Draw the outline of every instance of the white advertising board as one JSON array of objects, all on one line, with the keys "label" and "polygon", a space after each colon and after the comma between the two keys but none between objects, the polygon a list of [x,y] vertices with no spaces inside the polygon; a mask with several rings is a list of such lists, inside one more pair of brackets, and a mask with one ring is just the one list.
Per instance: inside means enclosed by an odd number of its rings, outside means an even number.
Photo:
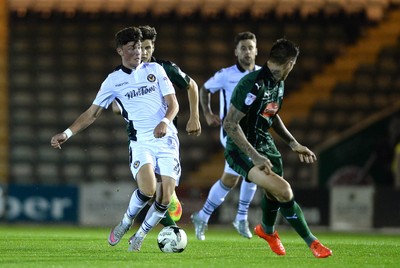
[{"label": "white advertising board", "polygon": [[94,183],[85,183],[80,185],[79,204],[79,221],[81,225],[100,226],[113,226],[119,223],[128,206],[132,192],[136,187],[135,182],[111,183],[106,183],[96,182]]},{"label": "white advertising board", "polygon": [[330,225],[333,230],[363,230],[373,228],[374,194],[374,187],[370,186],[336,186],[331,189],[330,214]]}]

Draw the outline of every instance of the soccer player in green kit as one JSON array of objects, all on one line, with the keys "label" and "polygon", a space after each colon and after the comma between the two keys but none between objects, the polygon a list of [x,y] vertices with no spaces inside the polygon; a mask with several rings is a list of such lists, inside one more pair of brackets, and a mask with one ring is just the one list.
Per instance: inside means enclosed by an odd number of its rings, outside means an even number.
[{"label": "soccer player in green kit", "polygon": [[[142,45],[142,62],[156,62],[163,67],[172,83],[178,88],[187,90],[188,94],[190,113],[189,119],[186,126],[186,130],[189,135],[199,136],[201,133],[201,126],[199,118],[198,97],[198,87],[196,82],[185,73],[174,63],[168,61],[156,59],[153,55],[155,48],[155,43],[157,35],[155,28],[147,25],[138,27],[141,31],[143,36]],[[182,207],[174,191],[168,212],[165,217],[159,222],[165,226],[177,225],[174,222],[179,220],[182,213]],[[174,217],[170,217],[176,213],[179,214]],[[175,125],[176,123],[176,117],[175,119]]]},{"label": "soccer player in green kit", "polygon": [[320,243],[318,239],[311,233],[301,209],[294,199],[293,192],[290,185],[283,177],[283,166],[281,156],[269,131],[270,127],[289,145],[294,152],[298,153],[301,162],[312,163],[316,160],[315,154],[296,140],[286,128],[278,113],[282,104],[284,93],[284,81],[296,63],[299,52],[299,48],[291,41],[284,39],[279,39],[273,45],[270,51],[269,59],[261,69],[250,73],[243,77],[236,87],[232,95],[231,104],[223,125],[228,135],[225,153],[225,158],[230,166],[247,180],[253,182],[265,190],[261,206],[263,211],[262,222],[254,228],[255,234],[267,241],[272,251],[279,255],[285,255],[286,251],[275,228],[278,210],[310,248],[314,256],[318,258],[324,258],[332,255],[332,251]]},{"label": "soccer player in green kit", "polygon": [[199,136],[201,133],[201,126],[199,118],[199,110],[198,106],[199,102],[198,91],[198,87],[196,82],[179,68],[176,64],[170,61],[156,59],[153,55],[155,48],[155,43],[157,35],[155,28],[146,25],[137,27],[141,30],[143,36],[142,45],[142,62],[155,62],[159,64],[163,67],[174,86],[180,89],[187,90],[188,94],[189,105],[190,111],[190,115],[186,126],[186,130],[188,135],[192,135]]},{"label": "soccer player in green kit", "polygon": [[[164,69],[168,77],[171,81],[173,85],[179,89],[187,90],[190,111],[190,115],[186,126],[186,130],[189,135],[199,136],[201,133],[201,126],[199,116],[199,107],[198,86],[196,82],[179,68],[175,63],[169,61],[156,59],[153,55],[155,49],[155,45],[157,34],[155,28],[148,25],[137,27],[141,30],[143,38],[142,43],[142,62],[155,62],[161,65]],[[177,224],[174,222],[180,219],[182,212],[182,206],[174,191],[168,211],[160,222],[163,226],[173,226]],[[115,101],[113,104],[113,109],[114,113],[120,114],[121,112]],[[177,117],[174,120],[175,125],[177,125]]]},{"label": "soccer player in green kit", "polygon": [[[230,104],[230,99],[233,91],[240,79],[250,72],[260,69],[262,67],[255,63],[256,57],[258,53],[257,46],[257,37],[251,32],[246,31],[235,34],[234,41],[234,53],[236,60],[235,64],[221,69],[205,82],[200,89],[200,103],[203,109],[204,116],[209,126],[220,126],[220,141],[222,146],[225,147],[226,141],[226,133],[222,127],[222,122],[225,117]],[[197,240],[205,240],[205,232],[208,227],[208,223],[210,218],[216,209],[224,202],[226,197],[241,179],[238,204],[236,215],[232,223],[234,227],[240,235],[248,239],[252,238],[252,233],[249,228],[248,215],[250,204],[256,192],[257,187],[254,183],[246,181],[235,171],[225,161],[223,173],[219,179],[214,183],[210,189],[206,200],[200,210],[195,212],[191,215],[191,219],[194,225]],[[211,103],[212,96],[219,91],[219,115],[214,114]]]}]

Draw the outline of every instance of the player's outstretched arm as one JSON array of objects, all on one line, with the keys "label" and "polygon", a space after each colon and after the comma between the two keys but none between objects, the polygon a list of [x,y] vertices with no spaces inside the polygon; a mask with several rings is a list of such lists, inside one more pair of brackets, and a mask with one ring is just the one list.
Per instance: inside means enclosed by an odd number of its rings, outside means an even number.
[{"label": "player's outstretched arm", "polygon": [[274,118],[274,120],[272,126],[273,129],[284,142],[289,145],[292,141],[292,143],[295,142],[297,143],[296,139],[293,136],[286,127],[279,115],[277,114]]},{"label": "player's outstretched arm", "polygon": [[55,148],[61,149],[61,144],[65,143],[72,135],[74,135],[83,130],[92,124],[102,112],[103,108],[97,105],[92,104],[91,106],[76,119],[72,125],[63,132],[55,135],[51,138],[51,146]]},{"label": "player's outstretched arm", "polygon": [[299,157],[299,158],[301,162],[312,163],[317,160],[316,155],[310,149],[305,146],[302,145],[297,142],[291,142],[289,145],[294,152],[298,153]]},{"label": "player's outstretched arm", "polygon": [[314,153],[309,149],[298,142],[289,131],[284,124],[279,115],[275,115],[274,121],[272,127],[277,134],[287,143],[294,152],[298,153],[301,162],[312,163],[316,161],[316,157]]}]

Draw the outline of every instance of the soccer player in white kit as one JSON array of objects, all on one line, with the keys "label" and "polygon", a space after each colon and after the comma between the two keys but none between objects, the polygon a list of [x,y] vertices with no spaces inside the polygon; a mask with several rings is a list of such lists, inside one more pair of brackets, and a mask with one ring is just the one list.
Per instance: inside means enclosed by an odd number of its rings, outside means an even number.
[{"label": "soccer player in white kit", "polygon": [[[201,124],[199,119],[198,96],[198,88],[197,83],[174,63],[170,61],[157,59],[153,55],[155,49],[155,45],[157,37],[157,32],[155,28],[148,25],[138,26],[141,31],[143,37],[142,42],[142,62],[155,62],[161,65],[164,69],[168,77],[174,86],[174,89],[186,91],[188,98],[190,111],[188,120],[186,124],[186,130],[188,135],[192,135],[199,136],[201,133]],[[182,205],[175,192],[172,196],[170,205],[168,211],[159,223],[165,226],[176,226],[176,222],[181,218],[182,212]],[[112,104],[113,112],[121,116],[121,110],[118,106],[118,104],[115,100]],[[177,127],[177,118],[176,117],[173,122]],[[149,207],[152,203],[151,201],[148,204]]]},{"label": "soccer player in white kit", "polygon": [[[235,87],[241,78],[250,72],[262,68],[254,63],[257,53],[257,47],[256,36],[250,32],[241,32],[234,37],[235,55],[237,58],[237,64],[224,68],[217,72],[209,79],[204,84],[200,89],[200,102],[208,125],[213,126],[221,126],[220,135],[221,144],[225,147],[226,143],[226,133],[222,128],[221,123],[225,117],[229,107],[232,93]],[[231,168],[225,160],[224,172],[221,177],[211,188],[206,201],[202,209],[192,214],[191,219],[195,227],[196,238],[200,240],[205,240],[205,232],[210,217],[216,208],[220,206],[229,192],[233,189],[238,182],[240,175]],[[232,224],[239,234],[246,238],[251,238],[252,234],[249,228],[248,219],[248,211],[250,203],[253,198],[257,188],[255,184],[249,181],[243,179],[241,184],[238,208],[236,216]],[[219,92],[220,110],[219,116],[212,112],[210,103],[211,95]]]},{"label": "soccer player in white kit", "polygon": [[[179,181],[181,170],[179,158],[179,142],[176,127],[171,122],[178,113],[179,107],[175,94],[174,88],[163,68],[158,63],[141,63],[141,31],[136,27],[128,27],[117,32],[115,36],[117,54],[121,56],[122,64],[105,79],[91,106],[75,120],[73,124],[63,132],[53,136],[50,143],[54,148],[58,148],[72,136],[90,125],[96,120],[103,110],[107,108],[115,99],[122,109],[122,114],[126,120],[130,122],[129,144],[130,162],[130,170],[139,187],[132,194],[126,213],[120,223],[112,229],[108,239],[110,245],[115,246],[130,228],[135,218],[155,193],[155,201],[148,211],[139,229],[131,239],[128,251],[139,251],[145,237],[152,228],[157,225],[167,211],[172,194]],[[156,174],[160,175],[160,183],[157,183]]]}]

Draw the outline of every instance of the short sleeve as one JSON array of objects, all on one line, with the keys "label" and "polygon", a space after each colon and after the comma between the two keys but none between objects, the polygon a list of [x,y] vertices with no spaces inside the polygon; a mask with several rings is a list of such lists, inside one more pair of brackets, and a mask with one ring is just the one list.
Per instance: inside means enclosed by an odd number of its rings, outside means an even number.
[{"label": "short sleeve", "polygon": [[166,72],[168,77],[175,86],[180,89],[187,89],[189,86],[190,80],[191,80],[189,76],[178,67],[175,63],[171,62],[165,62],[167,63],[162,63],[162,65]]},{"label": "short sleeve", "polygon": [[232,93],[231,104],[240,111],[244,113],[248,112],[251,105],[255,100],[256,96],[251,93],[251,90],[254,84],[254,82],[252,79],[248,79],[245,75],[239,82]]},{"label": "short sleeve", "polygon": [[97,94],[95,100],[94,98],[93,104],[97,105],[106,109],[107,109],[114,99],[113,93],[113,89],[110,76],[109,78],[108,76],[103,82]]},{"label": "short sleeve", "polygon": [[223,88],[226,82],[225,75],[225,69],[221,69],[221,70],[217,72],[209,79],[204,83],[204,86],[209,92],[214,93],[218,91]]}]

